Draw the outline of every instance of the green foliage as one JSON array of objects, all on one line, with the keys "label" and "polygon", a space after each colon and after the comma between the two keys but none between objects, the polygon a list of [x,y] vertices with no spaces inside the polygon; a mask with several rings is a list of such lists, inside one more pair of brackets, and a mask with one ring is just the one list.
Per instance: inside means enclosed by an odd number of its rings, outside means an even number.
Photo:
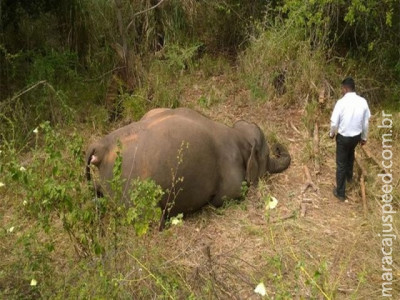
[{"label": "green foliage", "polygon": [[173,72],[178,72],[187,69],[191,67],[193,63],[193,59],[194,59],[201,44],[196,44],[186,47],[180,46],[176,44],[167,45],[165,49],[165,56],[169,69]]},{"label": "green foliage", "polygon": [[[1,189],[13,198],[20,200],[17,205],[21,219],[28,219],[33,225],[29,227],[22,223],[18,229],[21,233],[18,243],[22,246],[15,250],[15,256],[22,258],[13,264],[13,268],[23,271],[24,282],[17,282],[17,289],[9,287],[11,292],[20,293],[16,290],[33,278],[40,283],[40,288],[31,287],[32,293],[36,292],[43,295],[51,290],[51,282],[47,281],[51,277],[51,258],[54,252],[60,251],[58,244],[53,241],[56,234],[70,240],[70,252],[75,249],[80,259],[94,259],[101,254],[103,263],[95,266],[98,268],[112,268],[108,255],[120,247],[122,234],[132,228],[137,237],[141,237],[149,231],[151,222],[160,222],[161,211],[158,205],[163,193],[162,189],[151,180],[133,180],[130,191],[126,192],[125,183],[121,176],[122,158],[119,152],[113,169],[114,176],[110,183],[113,193],[103,198],[93,199],[93,193],[84,176],[83,167],[85,163],[83,159],[83,139],[76,131],[68,133],[53,129],[47,121],[31,132],[30,138],[35,142],[26,161],[22,162],[13,142],[3,145],[0,160],[0,175]],[[103,292],[109,290],[108,295],[112,293],[110,278],[105,275]]]},{"label": "green foliage", "polygon": [[312,135],[314,129],[314,125],[315,123],[318,119],[318,102],[316,101],[310,101],[312,102],[308,102],[305,107],[305,112],[303,116],[302,115],[302,120],[305,126],[309,132],[310,136]]},{"label": "green foliage", "polygon": [[123,107],[123,114],[125,118],[137,120],[141,118],[148,110],[149,103],[147,99],[147,90],[143,88],[137,90],[132,94],[124,93],[119,96],[121,100]]},{"label": "green foliage", "polygon": [[170,63],[167,61],[154,61],[151,66],[149,71],[147,84],[146,84],[148,104],[148,108],[163,107],[171,108],[175,108],[180,106],[181,97],[183,89],[183,82],[185,74],[175,73],[177,72],[172,72],[168,65]]},{"label": "green foliage", "polygon": [[[357,69],[366,68],[368,76],[381,80],[379,77],[389,78],[389,81],[399,80],[399,73],[395,70],[399,60],[398,45],[400,41],[397,33],[400,22],[400,8],[397,2],[393,0],[377,1],[366,1],[358,0],[344,1],[322,0],[316,1],[312,0],[302,1],[286,0],[279,9],[287,16],[286,22],[305,32],[313,47],[325,49],[328,54],[337,53],[347,59],[354,59],[358,62]],[[376,62],[371,66],[372,61]],[[355,69],[350,71],[354,73]]]},{"label": "green foliage", "polygon": [[57,52],[53,50],[49,50],[45,55],[39,54],[32,57],[33,60],[27,80],[28,83],[34,83],[41,80],[45,80],[52,83],[56,85],[67,84],[76,80],[79,80],[79,76],[77,70],[77,54],[69,51],[63,52]]},{"label": "green foliage", "polygon": [[304,36],[304,32],[299,28],[287,23],[278,22],[277,24],[258,24],[258,30],[254,32],[249,46],[242,54],[239,59],[242,78],[247,84],[252,93],[252,98],[263,100],[272,99],[275,97],[281,97],[285,104],[303,103],[307,98],[317,99],[319,91],[318,87],[324,86],[326,82],[336,78],[324,59],[322,51],[317,49],[313,50],[309,40]]},{"label": "green foliage", "polygon": [[[55,220],[60,220],[66,230],[79,246],[88,251],[93,241],[91,234],[86,234],[95,217],[89,189],[82,185],[84,181],[84,175],[80,168],[83,164],[82,153],[83,139],[74,132],[69,136],[70,140],[63,138],[61,134],[50,127],[49,122],[44,122],[35,131],[35,147],[32,151],[32,157],[27,165],[22,166],[16,159],[9,156],[4,166],[7,170],[8,177],[6,181],[11,184],[14,182],[19,185],[18,195],[23,200],[21,204],[26,214],[38,222],[45,232],[49,232],[54,224]],[[10,155],[16,151],[12,148],[8,148]]]},{"label": "green foliage", "polygon": [[242,200],[245,199],[249,189],[248,183],[245,181],[243,181],[241,185],[241,196]]},{"label": "green foliage", "polygon": [[160,186],[155,184],[155,182],[149,179],[142,181],[137,179],[132,182],[132,187],[130,195],[130,199],[131,203],[126,214],[126,224],[134,226],[135,231],[138,236],[141,236],[147,232],[151,223],[159,221],[161,216],[161,210],[159,207],[159,203],[164,193]]},{"label": "green foliage", "polygon": [[206,78],[213,76],[225,75],[226,74],[231,70],[231,66],[228,58],[223,56],[217,55],[219,56],[214,56],[207,54],[205,54],[199,61],[198,65],[201,70],[202,74]]}]

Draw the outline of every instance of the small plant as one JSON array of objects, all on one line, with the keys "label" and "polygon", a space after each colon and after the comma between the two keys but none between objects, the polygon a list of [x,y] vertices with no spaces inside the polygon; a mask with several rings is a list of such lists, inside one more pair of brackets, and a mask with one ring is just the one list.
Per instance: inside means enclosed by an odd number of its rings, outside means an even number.
[{"label": "small plant", "polygon": [[247,182],[246,181],[242,181],[241,188],[241,199],[245,199],[249,190],[249,187]]},{"label": "small plant", "polygon": [[177,71],[182,71],[189,68],[193,63],[196,55],[201,44],[195,44],[187,47],[176,45],[178,44],[171,44],[166,49],[166,56],[169,67]]},{"label": "small plant", "polygon": [[176,169],[171,168],[171,188],[166,191],[168,196],[166,202],[165,207],[162,213],[160,224],[160,228],[162,228],[165,221],[169,216],[171,210],[175,203],[175,201],[178,195],[182,190],[182,188],[178,188],[178,185],[184,181],[184,176],[178,177],[178,173],[179,167],[183,163],[184,151],[189,148],[189,142],[182,141],[180,148],[178,149]]},{"label": "small plant", "polygon": [[201,107],[208,108],[210,104],[209,102],[209,98],[207,98],[207,97],[203,95],[199,98],[198,98],[197,102]]},{"label": "small plant", "polygon": [[318,111],[318,103],[315,101],[310,101],[312,102],[308,102],[305,108],[305,113],[303,117],[302,116],[302,120],[305,126],[309,131],[310,134],[312,134],[314,127],[315,121],[318,120],[318,116],[319,117],[317,113]]},{"label": "small plant", "polygon": [[161,211],[159,204],[164,193],[161,187],[154,182],[153,180],[149,179],[143,181],[138,179],[135,179],[132,184],[133,187],[130,196],[131,205],[126,213],[125,221],[127,225],[133,225],[137,235],[141,236],[147,232],[151,223],[159,220],[161,216]]},{"label": "small plant", "polygon": [[181,225],[183,222],[183,214],[181,213],[176,216],[177,217],[172,217],[170,220],[170,224],[174,226]]}]

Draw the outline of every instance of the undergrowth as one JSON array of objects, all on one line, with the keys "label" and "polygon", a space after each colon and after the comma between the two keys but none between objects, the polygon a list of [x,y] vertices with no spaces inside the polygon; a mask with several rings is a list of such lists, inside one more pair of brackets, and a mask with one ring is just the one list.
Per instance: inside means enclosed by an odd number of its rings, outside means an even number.
[{"label": "undergrowth", "polygon": [[[104,271],[104,275],[98,276],[100,287],[93,287],[94,291],[100,288],[102,295],[111,295],[115,292],[112,281],[117,272],[114,257],[122,242],[122,238],[128,232],[139,240],[147,233],[152,222],[159,222],[161,214],[158,204],[163,193],[160,187],[150,180],[132,182],[133,188],[127,197],[122,197],[122,188],[124,183],[120,176],[121,172],[122,159],[119,155],[114,166],[114,177],[110,183],[113,193],[103,198],[93,198],[93,192],[89,184],[85,182],[83,151],[84,144],[82,136],[75,130],[67,132],[52,128],[49,122],[45,122],[30,132],[32,144],[28,155],[20,154],[12,141],[2,146],[0,157],[0,179],[2,192],[9,199],[16,199],[8,203],[13,214],[8,216],[3,233],[9,247],[4,257],[0,282],[3,297],[28,298],[35,295],[42,297],[52,297],[67,288],[62,281],[52,283],[52,278],[60,276],[62,271],[54,267],[52,261],[66,251],[69,258],[63,267],[71,267],[73,257],[84,263],[81,268],[89,268],[91,274]],[[82,285],[79,289],[79,297],[93,297],[92,291],[85,291]],[[65,279],[74,280],[68,276],[77,275],[72,271]],[[15,243],[19,246],[13,249],[10,243]],[[1,214],[9,214],[7,210]]]},{"label": "undergrowth", "polygon": [[[121,65],[114,52],[120,51],[119,37],[113,36],[117,22],[110,4],[89,1],[98,17],[110,17],[113,22],[106,24],[93,15],[86,17],[82,6],[81,23],[92,27],[92,36],[83,30],[80,43],[65,45],[58,41],[39,38],[37,42],[47,45],[40,51],[19,51],[0,43],[0,58],[5,66],[6,81],[1,83],[7,97],[0,102],[0,189],[2,196],[0,211],[0,247],[2,259],[0,263],[0,296],[9,299],[53,298],[146,299],[152,298],[187,299],[252,297],[258,283],[266,284],[266,299],[292,299],[297,297],[335,299],[363,299],[376,290],[376,270],[380,265],[379,253],[365,250],[378,243],[375,233],[380,231],[380,217],[375,210],[374,201],[370,201],[368,222],[358,217],[356,208],[352,214],[357,225],[348,232],[324,211],[322,216],[300,219],[297,213],[291,220],[273,223],[268,217],[280,214],[271,211],[265,214],[265,199],[275,192],[282,206],[288,201],[290,210],[297,209],[296,182],[273,186],[277,176],[258,188],[259,197],[244,184],[241,189],[244,203],[230,202],[220,210],[207,209],[182,222],[181,216],[171,221],[169,229],[161,233],[155,232],[161,213],[156,204],[164,192],[152,181],[133,181],[133,188],[128,196],[122,195],[121,156],[117,159],[111,184],[113,192],[104,198],[96,198],[85,178],[83,152],[89,131],[99,133],[119,125],[109,122],[109,112],[104,102],[108,82],[116,70],[131,68],[133,89],[120,88],[113,99],[121,109],[122,123],[136,120],[153,107],[175,108],[185,103],[210,111],[217,105],[225,110],[241,101],[240,111],[258,102],[276,102],[288,108],[295,107],[303,110],[304,147],[290,168],[297,168],[299,161],[307,165],[313,158],[311,135],[316,121],[326,122],[335,102],[340,96],[337,88],[343,76],[354,75],[360,92],[370,101],[373,114],[383,108],[394,113],[393,140],[399,139],[399,87],[393,82],[384,87],[374,74],[385,74],[384,66],[364,60],[355,61],[350,55],[337,58],[327,49],[314,43],[317,35],[308,35],[303,27],[276,18],[269,20],[256,20],[247,41],[242,45],[235,44],[244,34],[241,23],[225,24],[223,20],[236,20],[244,3],[222,1],[203,8],[194,0],[179,6],[177,1],[170,2],[165,10],[146,14],[143,19],[136,18],[131,43],[132,65]],[[374,200],[381,188],[376,180],[377,166],[367,168],[367,195]],[[28,40],[36,23],[45,30],[46,22],[27,18],[24,24],[24,41]],[[320,139],[322,153],[328,157],[334,155],[333,143],[325,136]],[[370,140],[379,140],[384,131],[376,128],[377,120],[371,120]],[[165,25],[165,41],[160,49],[154,46],[161,24]],[[299,17],[299,12],[294,9],[297,4],[304,9],[315,9],[291,0],[286,9]],[[323,191],[315,202],[314,212],[328,202]],[[277,140],[281,133],[275,129],[268,133],[269,141]],[[220,47],[230,53],[242,49],[237,56],[215,51]],[[327,102],[319,108],[321,89]],[[395,62],[396,49],[391,49],[395,71],[399,69]],[[299,18],[304,23],[308,17],[319,17],[306,10],[307,18]],[[398,206],[399,192],[394,190],[394,204]],[[127,9],[122,12],[126,22],[131,11]],[[227,39],[215,37],[214,29]],[[204,31],[198,39],[192,32]],[[93,48],[84,49],[87,39]],[[247,12],[259,6],[245,6]],[[204,18],[212,12],[211,22]],[[141,2],[142,9],[149,3]],[[235,29],[231,40],[230,29]],[[134,4],[126,2],[128,9]],[[70,30],[78,35],[75,27]],[[329,185],[321,180],[321,186]],[[380,145],[372,142],[371,147]]]}]

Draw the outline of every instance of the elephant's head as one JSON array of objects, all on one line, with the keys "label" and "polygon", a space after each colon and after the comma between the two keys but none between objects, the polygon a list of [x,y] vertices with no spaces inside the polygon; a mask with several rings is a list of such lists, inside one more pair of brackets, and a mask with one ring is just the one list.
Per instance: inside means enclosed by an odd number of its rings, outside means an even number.
[{"label": "elephant's head", "polygon": [[247,162],[246,165],[246,181],[250,183],[257,183],[259,178],[265,174],[266,170],[268,153],[268,149],[263,132],[261,130],[257,125],[253,123],[249,123],[245,121],[239,121],[234,124],[233,128],[238,131],[243,142],[240,146],[241,152],[242,150],[242,155]]},{"label": "elephant's head", "polygon": [[247,158],[246,171],[246,180],[251,183],[257,183],[259,178],[266,174],[266,172],[273,173],[283,172],[290,164],[291,159],[289,153],[282,145],[278,144],[273,145],[272,149],[276,157],[276,158],[270,156],[270,151],[264,135],[261,129],[256,124],[243,121],[238,121],[233,126],[241,135],[246,144],[242,146],[247,154],[245,157]]}]

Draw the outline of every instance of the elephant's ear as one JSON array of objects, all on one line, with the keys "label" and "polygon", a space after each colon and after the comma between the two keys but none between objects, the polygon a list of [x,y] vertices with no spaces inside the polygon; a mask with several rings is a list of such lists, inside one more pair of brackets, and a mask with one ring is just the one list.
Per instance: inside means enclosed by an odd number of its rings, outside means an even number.
[{"label": "elephant's ear", "polygon": [[250,155],[247,162],[246,169],[246,181],[251,184],[257,184],[258,180],[259,170],[258,162],[256,153],[257,149],[257,143],[255,142],[252,146]]}]

